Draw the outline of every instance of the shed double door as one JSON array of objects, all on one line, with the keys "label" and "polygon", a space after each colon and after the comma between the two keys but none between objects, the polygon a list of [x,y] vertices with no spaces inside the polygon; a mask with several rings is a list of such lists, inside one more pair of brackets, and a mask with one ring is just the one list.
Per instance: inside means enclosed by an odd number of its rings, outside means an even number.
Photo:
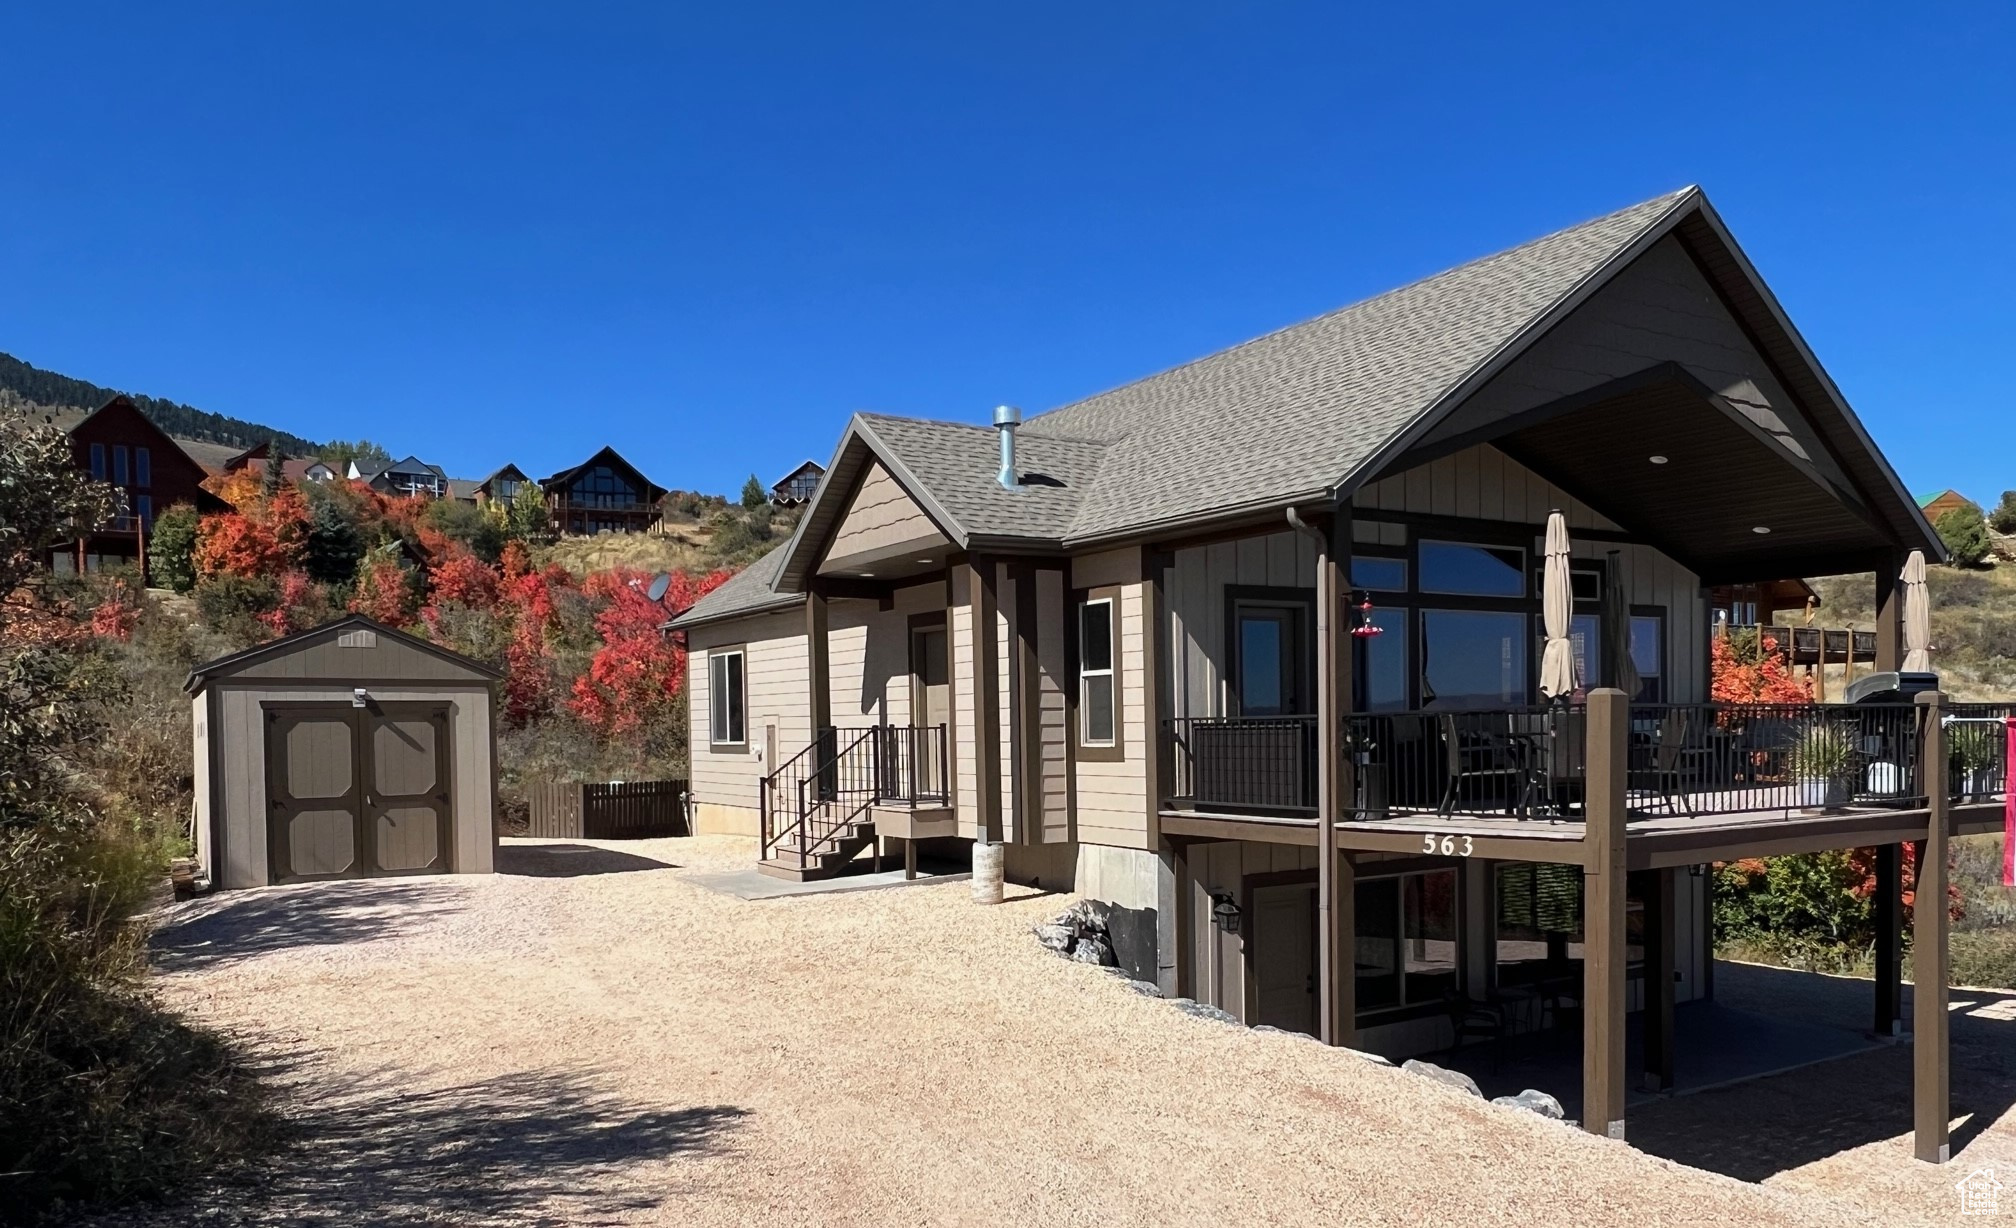
[{"label": "shed double door", "polygon": [[267,705],[266,713],[268,844],[273,883],[448,871],[452,838],[453,799],[449,755],[449,708],[447,704],[390,703],[361,708],[348,704]]}]

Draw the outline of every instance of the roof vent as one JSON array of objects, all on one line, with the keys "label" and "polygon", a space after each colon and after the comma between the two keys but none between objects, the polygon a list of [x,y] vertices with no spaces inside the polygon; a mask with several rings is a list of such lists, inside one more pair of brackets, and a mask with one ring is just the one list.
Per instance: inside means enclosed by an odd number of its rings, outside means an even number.
[{"label": "roof vent", "polygon": [[1022,420],[1021,411],[1015,407],[1003,405],[995,408],[993,422],[1000,436],[1000,469],[997,480],[1003,488],[1013,490],[1020,488],[1017,465],[1015,433]]}]

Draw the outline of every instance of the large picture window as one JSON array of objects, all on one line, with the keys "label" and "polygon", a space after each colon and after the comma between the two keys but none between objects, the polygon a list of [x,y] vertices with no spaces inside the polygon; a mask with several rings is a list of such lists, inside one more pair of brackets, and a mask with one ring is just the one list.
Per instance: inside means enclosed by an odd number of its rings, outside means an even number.
[{"label": "large picture window", "polygon": [[1079,692],[1078,696],[1080,745],[1090,747],[1114,747],[1117,743],[1117,693],[1115,673],[1114,601],[1108,596],[1085,601],[1079,605]]},{"label": "large picture window", "polygon": [[745,675],[745,653],[740,649],[711,651],[708,658],[711,711],[709,725],[710,743],[715,746],[744,746],[747,742]]},{"label": "large picture window", "polygon": [[1525,551],[1517,547],[1476,545],[1426,540],[1419,543],[1419,587],[1422,592],[1472,596],[1524,598],[1527,594]]}]

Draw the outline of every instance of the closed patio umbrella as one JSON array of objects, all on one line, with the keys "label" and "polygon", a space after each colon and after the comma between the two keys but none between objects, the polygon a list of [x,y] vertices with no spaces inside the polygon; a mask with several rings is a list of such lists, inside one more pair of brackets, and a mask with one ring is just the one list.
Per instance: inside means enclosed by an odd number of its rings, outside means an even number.
[{"label": "closed patio umbrella", "polygon": [[1927,672],[1931,670],[1929,593],[1926,580],[1926,566],[1923,552],[1915,550],[1909,554],[1901,575],[1903,586],[1903,641],[1904,651],[1903,670],[1909,672]]},{"label": "closed patio umbrella", "polygon": [[1573,598],[1569,559],[1569,538],[1564,516],[1558,510],[1550,513],[1546,526],[1545,553],[1542,587],[1543,622],[1546,639],[1540,673],[1540,691],[1547,700],[1563,699],[1572,694],[1577,685],[1576,657],[1570,636]]},{"label": "closed patio umbrella", "polygon": [[1630,616],[1619,558],[1620,551],[1609,552],[1601,615],[1601,637],[1611,683],[1633,699],[1637,696],[1642,681],[1635,667],[1630,644]]}]

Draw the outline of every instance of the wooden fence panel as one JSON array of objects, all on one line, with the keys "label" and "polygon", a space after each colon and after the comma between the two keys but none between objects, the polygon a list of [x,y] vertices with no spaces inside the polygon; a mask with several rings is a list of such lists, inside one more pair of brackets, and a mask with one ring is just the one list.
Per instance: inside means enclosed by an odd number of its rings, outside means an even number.
[{"label": "wooden fence panel", "polygon": [[583,834],[589,838],[637,838],[690,835],[686,812],[686,797],[690,783],[684,779],[587,785],[583,787]]},{"label": "wooden fence panel", "polygon": [[542,783],[527,786],[528,818],[527,836],[546,838],[582,838],[584,813],[583,796],[585,786],[577,783]]}]

